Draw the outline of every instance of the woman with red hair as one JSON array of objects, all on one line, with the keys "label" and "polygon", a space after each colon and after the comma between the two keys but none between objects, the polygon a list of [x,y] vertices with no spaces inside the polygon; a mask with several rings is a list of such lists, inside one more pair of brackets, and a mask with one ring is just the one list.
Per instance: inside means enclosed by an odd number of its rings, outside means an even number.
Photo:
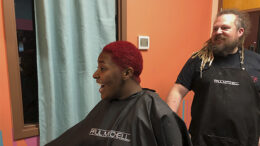
[{"label": "woman with red hair", "polygon": [[185,124],[153,90],[143,89],[140,85],[140,76],[143,66],[142,56],[139,50],[132,43],[125,41],[116,41],[118,42],[113,42],[104,47],[98,58],[98,67],[93,77],[100,86],[101,100],[88,115],[85,119],[67,131],[58,138],[47,145],[48,146],[174,146],[190,146],[191,144]]}]

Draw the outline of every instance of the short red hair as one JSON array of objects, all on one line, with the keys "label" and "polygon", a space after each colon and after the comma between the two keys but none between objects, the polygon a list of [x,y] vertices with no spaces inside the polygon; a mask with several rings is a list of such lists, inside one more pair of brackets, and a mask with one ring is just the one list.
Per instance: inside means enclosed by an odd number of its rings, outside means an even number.
[{"label": "short red hair", "polygon": [[136,46],[129,42],[125,41],[115,41],[117,42],[113,42],[107,45],[103,48],[102,52],[105,52],[110,53],[113,60],[117,65],[123,69],[127,68],[128,67],[132,67],[134,70],[134,78],[139,84],[140,82],[140,77],[139,77],[142,71],[143,67],[143,61],[142,56],[140,52]]}]

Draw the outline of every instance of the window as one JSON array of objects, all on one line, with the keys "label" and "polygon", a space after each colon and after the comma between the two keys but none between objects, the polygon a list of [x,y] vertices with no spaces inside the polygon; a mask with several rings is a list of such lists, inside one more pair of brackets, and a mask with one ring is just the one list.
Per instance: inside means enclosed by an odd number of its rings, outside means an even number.
[{"label": "window", "polygon": [[[17,139],[34,136],[39,134],[37,117],[38,119],[37,94],[37,80],[36,66],[35,49],[36,51],[35,42],[35,37],[33,23],[29,27],[27,23],[29,22],[24,19],[20,19],[16,21],[14,4],[14,0],[4,0],[3,3],[5,32],[7,53],[7,59],[9,76],[10,86],[10,92],[13,118],[14,138]],[[33,99],[35,104],[29,107],[33,107],[33,109],[27,111],[27,103],[22,103],[23,101],[28,99],[22,97],[35,98],[37,100]],[[29,9],[33,11],[33,0],[31,0],[31,9]],[[32,88],[36,81],[36,88]],[[32,118],[31,117],[34,113],[36,117]],[[29,92],[27,91],[32,89],[35,91]],[[28,114],[27,115],[28,111],[34,112]],[[17,25],[18,31],[15,30]],[[22,23],[22,26],[18,25]],[[27,24],[24,27],[23,24]],[[23,112],[26,111],[26,114]]]}]

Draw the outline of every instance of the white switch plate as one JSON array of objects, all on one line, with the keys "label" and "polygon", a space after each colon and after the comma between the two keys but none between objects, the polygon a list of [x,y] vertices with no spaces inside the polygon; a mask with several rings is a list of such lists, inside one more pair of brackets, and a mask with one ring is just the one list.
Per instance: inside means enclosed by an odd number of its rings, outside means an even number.
[{"label": "white switch plate", "polygon": [[149,48],[150,41],[149,36],[138,36],[138,48],[141,50],[148,50]]}]

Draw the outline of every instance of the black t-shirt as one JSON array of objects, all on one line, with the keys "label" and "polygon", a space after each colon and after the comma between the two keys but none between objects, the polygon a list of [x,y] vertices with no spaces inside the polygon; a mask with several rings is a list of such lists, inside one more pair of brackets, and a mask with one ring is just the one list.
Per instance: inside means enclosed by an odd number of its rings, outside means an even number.
[{"label": "black t-shirt", "polygon": [[[191,90],[193,89],[193,83],[194,79],[198,77],[200,74],[200,69],[201,61],[202,60],[197,57],[193,59],[191,57],[186,63],[182,69],[176,81],[176,83],[182,84],[184,86],[188,89]],[[254,82],[259,93],[260,91],[260,55],[248,50],[245,50],[244,63],[246,70],[251,77],[253,82]],[[241,68],[240,63],[240,55],[237,51],[237,53],[229,55],[225,57],[216,56],[213,61],[212,66],[214,66],[224,68]],[[209,69],[208,63],[203,70],[204,71],[208,69]]]},{"label": "black t-shirt", "polygon": [[67,131],[55,140],[45,146],[106,146],[110,145],[117,146],[167,146],[171,145],[178,146],[190,146],[191,144],[185,124],[154,91],[143,90],[123,100],[103,100],[99,102],[86,118]]}]

